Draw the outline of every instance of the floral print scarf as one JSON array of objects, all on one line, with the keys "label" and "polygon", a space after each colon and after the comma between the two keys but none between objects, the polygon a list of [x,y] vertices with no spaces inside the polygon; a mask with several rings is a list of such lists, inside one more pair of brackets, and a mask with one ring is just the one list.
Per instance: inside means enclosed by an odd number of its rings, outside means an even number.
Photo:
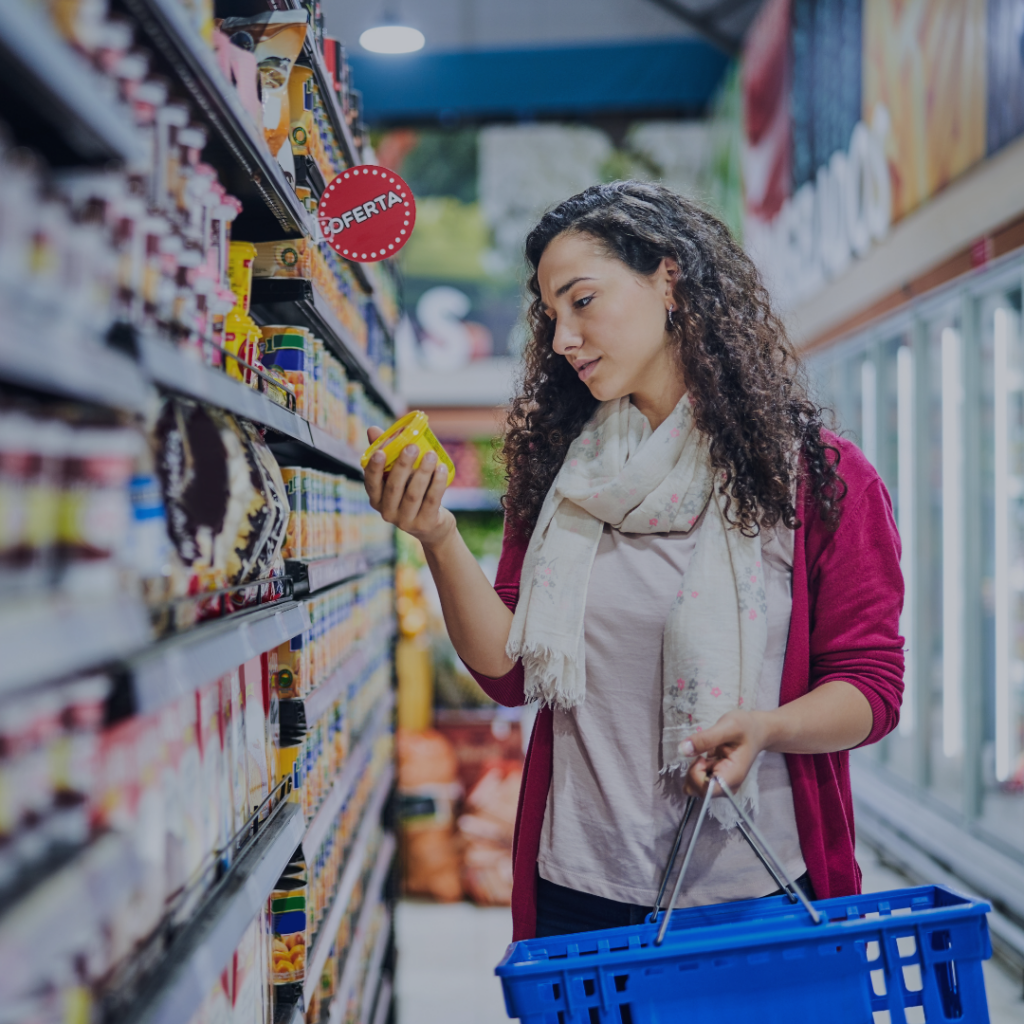
[{"label": "floral print scarf", "polygon": [[[725,519],[725,495],[716,487],[706,441],[696,427],[687,395],[682,398],[670,415],[655,431],[627,397],[602,403],[570,448],[542,507],[524,560],[519,601],[507,645],[508,656],[524,663],[527,699],[566,710],[583,702],[586,691],[584,616],[591,569],[605,523],[630,534],[688,532],[700,523],[697,544],[688,569],[668,610],[652,608],[650,614],[666,614],[663,638],[664,663],[661,752],[662,773],[687,771],[693,759],[680,756],[680,742],[736,708],[753,708],[767,640],[766,601],[759,536],[748,537]],[[756,810],[757,788],[755,766],[738,794]],[[712,813],[728,826],[736,815],[727,801],[712,801]]]}]

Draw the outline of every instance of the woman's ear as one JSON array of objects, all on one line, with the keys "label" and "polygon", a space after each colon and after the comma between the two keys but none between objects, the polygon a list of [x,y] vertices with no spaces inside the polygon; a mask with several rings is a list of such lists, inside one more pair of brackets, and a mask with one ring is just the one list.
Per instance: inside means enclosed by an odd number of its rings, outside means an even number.
[{"label": "woman's ear", "polygon": [[664,257],[662,260],[657,272],[664,290],[664,294],[666,301],[674,304],[674,289],[680,274],[680,268],[676,260],[670,257]]}]

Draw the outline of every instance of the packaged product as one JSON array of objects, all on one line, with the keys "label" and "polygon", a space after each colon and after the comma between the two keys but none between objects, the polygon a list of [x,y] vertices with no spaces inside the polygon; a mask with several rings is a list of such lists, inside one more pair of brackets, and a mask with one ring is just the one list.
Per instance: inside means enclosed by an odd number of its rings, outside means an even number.
[{"label": "packaged product", "polygon": [[236,298],[236,308],[246,315],[250,314],[253,268],[257,253],[256,247],[250,242],[232,240],[230,244],[228,270],[229,285]]},{"label": "packaged product", "polygon": [[235,836],[245,826],[250,814],[248,796],[249,790],[242,683],[239,671],[235,669],[221,678],[221,714],[224,725],[224,747],[229,786],[231,813],[231,836]]},{"label": "packaged product", "polygon": [[361,460],[362,468],[366,468],[372,455],[378,451],[383,451],[386,457],[385,472],[389,471],[403,451],[411,445],[419,450],[413,468],[418,467],[425,455],[432,451],[437,457],[439,462],[447,468],[448,473],[447,484],[450,486],[455,476],[455,468],[451,459],[430,428],[427,415],[421,411],[414,410],[396,422],[365,450]]},{"label": "packaged product", "polygon": [[292,70],[289,82],[289,97],[291,124],[290,135],[293,156],[308,156],[310,152],[310,141],[314,131],[313,110],[313,95],[315,88],[312,68],[296,65]]},{"label": "packaged product", "polygon": [[254,126],[262,132],[263,116],[259,90],[259,72],[255,55],[251,51],[232,44],[228,36],[223,32],[215,30],[213,34],[213,43],[218,62],[227,80],[233,84],[243,107],[249,115]]},{"label": "packaged product", "polygon": [[302,49],[307,27],[307,14],[299,11],[284,11],[246,17],[224,18],[220,27],[229,37],[234,46],[255,54],[260,76],[263,132],[272,156],[277,156],[288,136],[291,119],[288,88],[289,78],[295,61]]},{"label": "packaged product", "polygon": [[272,976],[274,984],[289,984],[303,981],[305,977],[305,963],[308,940],[311,936],[307,927],[307,901],[309,893],[309,878],[304,855],[300,848],[293,857],[270,897],[270,905],[272,924]]},{"label": "packaged product", "polygon": [[270,373],[277,368],[295,393],[297,412],[308,420],[307,400],[311,393],[312,375],[312,340],[308,331],[300,327],[280,325],[262,326],[263,351],[262,362]]},{"label": "packaged product", "polygon": [[264,1004],[263,995],[263,974],[267,964],[258,955],[261,945],[261,920],[257,916],[246,929],[232,958],[232,967],[234,975],[232,1024],[267,1024],[263,1017]]},{"label": "packaged product", "polygon": [[225,845],[230,834],[221,795],[227,787],[223,761],[220,689],[220,682],[216,680],[197,690],[195,697],[197,708],[198,731],[201,760],[201,770],[202,845],[205,856],[213,855]]},{"label": "packaged product", "polygon": [[270,772],[268,766],[268,755],[266,743],[266,716],[263,699],[263,669],[260,657],[256,657],[243,664],[240,669],[244,698],[245,730],[247,757],[248,809],[250,814],[260,807],[269,795]]},{"label": "packaged product", "polygon": [[255,244],[257,252],[253,265],[253,277],[261,278],[311,279],[311,264],[312,244],[306,237],[279,241],[261,242]]}]

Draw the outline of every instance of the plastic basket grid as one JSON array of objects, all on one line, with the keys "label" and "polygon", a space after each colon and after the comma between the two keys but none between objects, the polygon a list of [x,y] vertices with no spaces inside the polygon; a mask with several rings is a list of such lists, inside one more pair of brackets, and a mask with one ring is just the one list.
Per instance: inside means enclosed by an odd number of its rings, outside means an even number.
[{"label": "plastic basket grid", "polygon": [[651,924],[524,941],[512,944],[495,971],[502,980],[508,1014],[526,1024],[668,1024],[732,1014],[739,1021],[839,1024],[938,1024],[949,1021],[984,1024],[989,1021],[981,962],[992,954],[985,915],[991,907],[939,885],[816,901],[815,906],[828,917],[822,925],[811,924],[804,909],[782,896],[676,911],[662,947],[652,944],[658,927]]}]

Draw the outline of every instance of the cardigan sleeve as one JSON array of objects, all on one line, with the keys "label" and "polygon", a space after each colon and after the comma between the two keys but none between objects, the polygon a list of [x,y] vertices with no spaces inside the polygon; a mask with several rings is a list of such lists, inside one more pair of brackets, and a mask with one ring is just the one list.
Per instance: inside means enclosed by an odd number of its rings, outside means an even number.
[{"label": "cardigan sleeve", "polygon": [[[859,450],[847,441],[837,441],[842,453],[842,471],[848,490],[838,528],[833,532],[814,526],[808,532],[807,565],[811,615],[810,630],[810,688],[831,680],[845,680],[862,692],[872,708],[874,725],[862,745],[876,742],[897,727],[903,691],[904,641],[898,629],[905,590],[900,564],[900,542],[889,496],[881,479]],[[808,518],[818,519],[815,512],[808,509]]]},{"label": "cardigan sleeve", "polygon": [[[518,603],[521,572],[528,544],[528,537],[511,526],[506,519],[502,549],[495,580],[495,590],[508,608],[514,612]],[[484,675],[467,666],[468,671],[490,698],[507,707],[525,705],[524,673],[521,661],[517,661],[510,671],[501,677],[495,678]]]}]

